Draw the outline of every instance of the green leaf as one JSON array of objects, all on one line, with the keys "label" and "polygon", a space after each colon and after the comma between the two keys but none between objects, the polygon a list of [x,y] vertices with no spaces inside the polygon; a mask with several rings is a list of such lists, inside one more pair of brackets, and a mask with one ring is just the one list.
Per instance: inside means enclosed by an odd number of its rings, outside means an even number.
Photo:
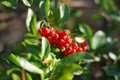
[{"label": "green leaf", "polygon": [[74,64],[66,64],[66,65],[61,67],[56,70],[53,78],[55,80],[72,80],[73,76],[74,76],[74,72],[77,71],[81,71],[82,72],[83,71],[82,67],[78,66],[80,65]]},{"label": "green leaf", "polygon": [[50,0],[41,0],[39,6],[40,16],[44,18],[45,16],[48,21],[48,17],[50,12]]},{"label": "green leaf", "polygon": [[1,3],[8,7],[16,8],[18,4],[18,0],[2,0],[1,2],[0,0]]},{"label": "green leaf", "polygon": [[99,47],[101,48],[96,49],[96,53],[97,52],[103,53],[111,51],[114,47],[115,48],[116,45],[118,41],[119,40],[115,39],[114,40],[104,46]]},{"label": "green leaf", "polygon": [[10,54],[8,57],[8,59],[18,66],[20,66],[20,62],[19,64],[17,57],[13,54]]},{"label": "green leaf", "polygon": [[33,0],[22,0],[23,3],[27,6],[31,6],[31,5],[33,2]]},{"label": "green leaf", "polygon": [[13,73],[12,76],[12,80],[21,80],[19,76],[18,75]]},{"label": "green leaf", "polygon": [[41,74],[43,73],[43,71],[34,65],[29,62],[23,58],[18,56],[16,56],[13,54],[12,53],[9,57],[10,60],[17,65],[18,65],[26,70],[30,72]]},{"label": "green leaf", "polygon": [[7,71],[8,76],[9,75],[15,72],[16,71],[21,71],[20,68],[13,68]]},{"label": "green leaf", "polygon": [[41,59],[43,59],[47,58],[50,53],[50,45],[48,41],[45,37],[42,37],[42,41],[41,54],[40,55]]},{"label": "green leaf", "polygon": [[86,36],[88,37],[88,39],[91,47],[92,43],[92,38],[93,34],[92,30],[88,25],[84,24],[80,24],[79,26],[79,30],[83,33],[87,35]]},{"label": "green leaf", "polygon": [[25,74],[26,80],[32,80],[32,78],[30,74],[26,72]]},{"label": "green leaf", "polygon": [[68,20],[70,12],[70,10],[67,4],[62,4],[60,7],[60,14],[61,24],[62,24],[66,23],[64,22]]},{"label": "green leaf", "polygon": [[95,49],[99,48],[107,43],[106,38],[106,36],[104,32],[99,30],[99,31],[96,32],[93,37],[92,44],[92,48]]},{"label": "green leaf", "polygon": [[26,24],[28,31],[35,35],[37,34],[36,23],[37,23],[36,16],[33,11],[29,8],[28,11],[26,22]]},{"label": "green leaf", "polygon": [[118,67],[116,66],[118,65],[113,64],[115,65],[107,66],[103,67],[103,69],[108,76],[114,76],[116,78],[118,78],[114,80],[119,80],[120,78],[120,71]]},{"label": "green leaf", "polygon": [[86,52],[82,52],[80,53],[72,54],[63,58],[61,61],[57,62],[57,64],[56,64],[53,77],[56,79],[54,80],[66,80],[64,79],[68,80],[72,80],[71,79],[73,75],[73,72],[78,71],[79,71],[81,74],[83,70],[79,65],[78,67],[79,62],[83,63],[90,62],[94,60],[94,57]]}]

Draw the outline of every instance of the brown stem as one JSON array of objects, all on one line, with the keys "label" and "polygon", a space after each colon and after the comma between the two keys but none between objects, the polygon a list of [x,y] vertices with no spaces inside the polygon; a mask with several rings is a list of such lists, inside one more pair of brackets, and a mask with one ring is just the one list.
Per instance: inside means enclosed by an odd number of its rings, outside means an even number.
[{"label": "brown stem", "polygon": [[22,67],[22,74],[21,72],[22,76],[22,80],[25,80],[25,71]]}]

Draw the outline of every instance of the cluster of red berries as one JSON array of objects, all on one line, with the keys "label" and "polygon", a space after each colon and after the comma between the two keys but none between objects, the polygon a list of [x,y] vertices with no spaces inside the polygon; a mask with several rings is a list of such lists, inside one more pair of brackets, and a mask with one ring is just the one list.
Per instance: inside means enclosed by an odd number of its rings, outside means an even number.
[{"label": "cluster of red berries", "polygon": [[[57,45],[55,46],[62,50],[62,54],[65,56],[69,55],[70,54],[74,54],[76,52],[82,52],[87,50],[87,42],[85,41],[83,42],[81,47],[79,47],[77,43],[72,41],[72,39],[70,39],[69,34],[70,33],[66,30],[57,32],[57,34],[53,28],[49,29],[50,28],[42,27],[44,28],[40,28],[38,31],[41,35],[47,38],[51,45]],[[64,47],[64,51],[63,49]]]}]

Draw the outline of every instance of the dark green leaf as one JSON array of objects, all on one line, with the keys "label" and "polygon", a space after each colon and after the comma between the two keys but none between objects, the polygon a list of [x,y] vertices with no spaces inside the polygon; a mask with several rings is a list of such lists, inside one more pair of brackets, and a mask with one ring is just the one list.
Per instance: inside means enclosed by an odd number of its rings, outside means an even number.
[{"label": "dark green leaf", "polygon": [[50,0],[41,0],[39,6],[40,16],[43,18],[47,17],[46,18],[48,21],[48,17],[50,12]]},{"label": "dark green leaf", "polygon": [[42,41],[41,54],[40,55],[41,59],[46,58],[47,58],[50,53],[50,45],[48,41],[45,37],[42,37]]},{"label": "dark green leaf", "polygon": [[84,24],[80,24],[79,27],[80,31],[85,34],[87,34],[85,35],[89,38],[88,39],[91,47],[92,43],[92,38],[93,34],[92,30],[88,25]]},{"label": "dark green leaf", "polygon": [[26,22],[27,27],[28,31],[35,35],[37,34],[36,23],[37,23],[36,16],[32,10],[30,9],[28,9],[28,12]]},{"label": "dark green leaf", "polygon": [[67,4],[62,4],[60,7],[60,14],[61,24],[62,24],[66,23],[64,22],[68,20],[70,12],[69,8]]},{"label": "dark green leaf", "polygon": [[2,0],[2,2],[1,0],[2,4],[6,5],[5,6],[14,8],[17,7],[18,3],[18,0]]},{"label": "dark green leaf", "polygon": [[107,43],[106,38],[106,36],[104,32],[102,31],[98,31],[94,34],[92,42],[92,48],[95,49],[99,48]]},{"label": "dark green leaf", "polygon": [[115,78],[115,75],[117,79],[114,80],[119,80],[120,78],[120,71],[118,67],[116,66],[118,65],[110,65],[112,66],[107,66],[103,67],[103,68],[105,72],[108,76],[114,76]]},{"label": "dark green leaf", "polygon": [[33,0],[22,0],[25,5],[27,6],[31,6],[31,5],[33,2]]}]

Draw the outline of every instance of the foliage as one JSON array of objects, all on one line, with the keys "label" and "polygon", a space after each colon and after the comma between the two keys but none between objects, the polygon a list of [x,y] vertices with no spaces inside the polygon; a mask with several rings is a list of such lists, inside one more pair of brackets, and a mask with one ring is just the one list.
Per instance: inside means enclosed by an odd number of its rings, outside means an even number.
[{"label": "foliage", "polygon": [[[58,7],[59,0],[21,0],[23,4],[22,5],[26,6],[28,10],[26,20],[26,24],[28,32],[25,34],[24,39],[21,43],[24,46],[25,50],[22,49],[24,48],[18,48],[21,49],[20,51],[16,49],[17,53],[19,53],[20,54],[11,53],[7,55],[4,55],[4,54],[0,56],[0,62],[6,62],[2,64],[6,64],[12,67],[11,68],[6,70],[1,70],[0,73],[0,80],[66,80],[91,80],[95,79],[96,80],[119,80],[120,78],[120,70],[119,68],[120,52],[117,46],[117,49],[116,46],[118,40],[113,38],[111,36],[120,30],[119,26],[120,24],[118,24],[120,21],[119,16],[120,18],[120,13],[113,1],[114,0],[94,0],[97,6],[100,11],[104,12],[105,16],[100,12],[93,14],[92,18],[96,20],[96,21],[105,18],[106,20],[110,19],[112,23],[110,23],[110,28],[108,24],[104,29],[95,31],[86,23],[84,22],[75,22],[75,25],[71,26],[74,27],[71,29],[65,26],[67,26],[67,22],[69,18],[73,18],[73,16],[77,16],[77,10],[76,12],[69,7],[67,3],[63,3],[59,6]],[[88,50],[85,52],[76,52],[69,55],[65,56],[61,53],[64,48],[60,49],[54,45],[51,46],[51,44],[49,40],[38,32],[39,29],[44,28],[42,27],[53,28],[59,31],[66,29],[69,31],[71,39],[72,37],[73,41],[76,41],[81,47],[81,43],[85,41],[85,39],[88,43],[87,48],[88,46]],[[1,3],[6,6],[11,8],[16,9],[19,7],[19,1],[17,0],[2,0]],[[98,76],[94,74],[98,72],[100,74],[102,74]],[[36,4],[36,6],[38,11],[37,10],[36,12],[34,8]],[[112,31],[114,25],[116,26],[115,30]],[[76,31],[73,30],[78,30]]]}]

